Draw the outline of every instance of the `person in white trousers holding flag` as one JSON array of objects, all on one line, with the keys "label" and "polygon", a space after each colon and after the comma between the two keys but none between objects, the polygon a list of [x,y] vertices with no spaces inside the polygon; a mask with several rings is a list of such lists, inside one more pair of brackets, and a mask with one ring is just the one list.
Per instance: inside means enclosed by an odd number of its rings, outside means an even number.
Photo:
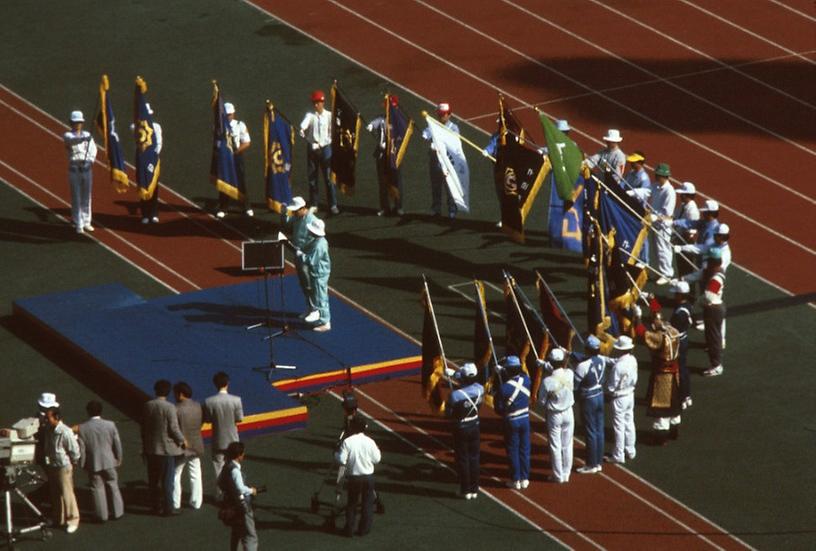
[{"label": "person in white trousers holding flag", "polygon": [[541,402],[546,411],[546,416],[552,473],[548,479],[553,482],[560,483],[565,483],[569,481],[573,463],[573,453],[574,417],[572,408],[574,403],[573,386],[573,373],[567,367],[567,358],[564,350],[560,348],[553,348],[550,353],[545,368],[553,372],[541,382],[544,393]]},{"label": "person in white trousers holding flag", "polygon": [[604,457],[605,462],[625,464],[625,458],[632,460],[636,455],[635,445],[636,441],[636,434],[634,418],[634,392],[637,382],[638,374],[637,361],[632,352],[634,345],[631,337],[621,335],[614,344],[614,349],[618,357],[606,380],[605,391],[612,401],[613,425],[615,437],[614,445],[612,454]]},{"label": "person in white trousers holding flag", "polygon": [[467,212],[469,208],[468,192],[469,182],[469,172],[466,160],[459,136],[460,132],[458,126],[450,120],[451,114],[450,103],[440,103],[437,107],[438,122],[430,117],[426,117],[429,126],[422,132],[423,139],[431,142],[429,153],[429,167],[432,191],[432,202],[431,211],[434,216],[439,216],[441,212],[442,192],[444,186],[447,197],[448,215],[451,220],[455,219],[459,208]]}]

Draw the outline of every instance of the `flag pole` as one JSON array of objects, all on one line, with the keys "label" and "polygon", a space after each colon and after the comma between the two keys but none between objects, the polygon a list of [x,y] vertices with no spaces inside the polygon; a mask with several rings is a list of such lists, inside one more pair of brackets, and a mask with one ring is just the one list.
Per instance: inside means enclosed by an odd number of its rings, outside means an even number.
[{"label": "flag pole", "polygon": [[454,132],[429,115],[427,111],[423,110],[421,113],[423,117],[427,120],[431,120],[437,124],[447,132],[457,137],[470,146],[479,151],[479,153],[488,158],[493,162],[496,163],[496,158],[490,155],[485,153],[484,149],[465,137],[458,133]]},{"label": "flag pole", "polygon": [[628,271],[625,271],[626,274],[635,289],[636,288],[638,291],[638,298],[642,300],[643,300],[647,307],[649,306],[649,302],[647,301],[645,297],[643,297],[642,291],[634,279]]},{"label": "flag pole", "polygon": [[535,272],[539,281],[542,283],[549,294],[553,299],[557,307],[575,333],[575,334],[583,346],[585,346],[585,343],[580,333],[568,315],[547,283],[537,270]]},{"label": "flag pole", "polygon": [[479,306],[480,316],[486,332],[493,362],[493,371],[498,378],[500,384],[503,384],[501,373],[497,368],[499,364],[495,350],[494,344],[488,321],[487,313],[484,308],[484,305],[481,300],[483,295],[479,291],[479,281],[474,278],[473,282],[477,292],[477,303]]},{"label": "flag pole", "polygon": [[[443,346],[431,298],[426,277],[423,273],[423,280],[425,295],[427,299],[429,309],[433,323],[435,333],[442,358],[443,365],[446,369],[448,363],[445,355]],[[453,390],[452,381],[447,377],[444,378],[447,379],[451,391]]]},{"label": "flag pole", "polygon": [[508,283],[510,288],[510,293],[512,297],[515,308],[519,316],[527,338],[536,360],[537,362],[540,358],[534,342],[531,336],[527,323],[521,310],[520,305],[516,296],[512,277],[503,269],[503,273],[506,283]]}]

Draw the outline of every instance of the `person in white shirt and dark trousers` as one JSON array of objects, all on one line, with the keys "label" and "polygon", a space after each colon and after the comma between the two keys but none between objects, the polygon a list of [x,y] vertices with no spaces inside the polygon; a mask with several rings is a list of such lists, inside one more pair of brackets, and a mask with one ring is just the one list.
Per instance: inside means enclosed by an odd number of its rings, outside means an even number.
[{"label": "person in white shirt and dark trousers", "polygon": [[331,146],[332,136],[331,121],[332,113],[325,109],[325,94],[320,90],[315,90],[310,97],[314,107],[314,112],[310,112],[305,115],[300,125],[300,136],[307,141],[307,165],[310,205],[316,207],[319,199],[318,177],[321,173],[326,187],[328,206],[332,214],[340,214],[337,202],[336,184],[330,179],[330,173],[332,150]]},{"label": "person in white shirt and dark trousers", "polygon": [[67,152],[69,165],[68,177],[71,189],[72,205],[72,218],[78,234],[95,230],[91,224],[92,169],[97,153],[97,147],[90,132],[83,130],[84,118],[82,111],[74,110],[70,114],[71,130],[64,133],[63,138]]},{"label": "person in white shirt and dark trousers", "polygon": [[[246,216],[251,217],[255,215],[249,201],[246,187],[244,153],[251,146],[251,139],[246,124],[242,121],[235,119],[236,108],[232,103],[224,102],[224,108],[228,121],[227,135],[231,143],[237,180],[238,188],[244,195],[242,206]],[[230,197],[223,193],[219,193],[219,203],[218,210],[216,214],[217,218],[224,218],[229,204]]]},{"label": "person in white shirt and dark trousers", "polygon": [[242,463],[245,457],[245,445],[240,442],[232,442],[227,446],[226,455],[227,462],[217,479],[217,486],[223,492],[224,498],[223,508],[233,511],[231,524],[230,551],[237,551],[240,543],[244,551],[258,551],[258,539],[255,527],[255,519],[252,504],[252,497],[258,494],[258,489],[245,485],[242,469]]},{"label": "person in white shirt and dark trousers", "polygon": [[348,481],[347,489],[346,522],[343,533],[350,538],[354,533],[357,504],[361,501],[361,514],[355,535],[364,536],[370,532],[373,520],[373,512],[375,497],[374,468],[381,460],[381,453],[375,442],[365,434],[367,423],[361,415],[357,413],[349,423],[348,436],[344,439],[335,455],[336,461],[345,468],[345,475]]}]

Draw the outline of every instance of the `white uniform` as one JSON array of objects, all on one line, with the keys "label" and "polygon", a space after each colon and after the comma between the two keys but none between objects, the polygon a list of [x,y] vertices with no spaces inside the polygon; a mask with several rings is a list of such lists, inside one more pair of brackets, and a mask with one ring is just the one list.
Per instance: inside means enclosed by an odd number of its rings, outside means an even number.
[{"label": "white uniform", "polygon": [[545,393],[541,401],[546,410],[549,444],[553,477],[559,482],[568,482],[573,463],[573,451],[574,417],[572,408],[574,403],[573,386],[574,374],[567,368],[558,368],[542,382],[542,387]]},{"label": "white uniform", "polygon": [[236,119],[232,119],[229,123],[229,135],[233,149],[233,151],[237,151],[241,145],[251,142],[247,127],[245,123]]},{"label": "white uniform", "polygon": [[675,212],[674,219],[678,220],[682,219],[690,221],[698,221],[700,218],[699,208],[694,199],[686,202],[678,202]]},{"label": "white uniform", "polygon": [[649,201],[652,211],[659,219],[653,223],[652,243],[652,250],[656,251],[657,270],[666,278],[672,278],[674,274],[673,261],[673,253],[671,241],[671,227],[676,201],[676,192],[667,179],[661,186],[657,181],[653,187]]},{"label": "white uniform", "polygon": [[638,376],[637,359],[629,352],[617,360],[607,378],[605,388],[606,392],[612,399],[613,426],[615,435],[615,441],[612,456],[615,461],[624,463],[624,452],[629,459],[635,458],[636,453],[635,449],[636,437],[634,418],[634,392]]},{"label": "white uniform", "polygon": [[69,169],[68,173],[72,199],[72,217],[78,233],[82,233],[84,229],[91,226],[92,169],[97,153],[97,148],[91,134],[83,130],[78,134],[72,130],[64,133],[63,137],[68,157]]},{"label": "white uniform", "polygon": [[324,109],[322,113],[310,112],[305,115],[300,125],[300,134],[310,145],[311,149],[316,150],[331,144],[331,112]]},{"label": "white uniform", "polygon": [[623,172],[626,161],[626,156],[619,146],[614,149],[606,147],[597,153],[587,158],[590,168],[596,167],[602,170],[606,169],[606,163],[610,166],[617,172],[618,176],[623,176]]}]

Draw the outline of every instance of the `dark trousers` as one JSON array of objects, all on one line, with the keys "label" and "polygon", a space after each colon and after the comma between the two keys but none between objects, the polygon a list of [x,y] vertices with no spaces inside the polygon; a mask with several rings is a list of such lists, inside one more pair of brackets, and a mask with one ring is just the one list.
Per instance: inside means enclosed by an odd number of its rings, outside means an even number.
[{"label": "dark trousers", "polygon": [[457,207],[449,190],[445,176],[437,158],[435,150],[430,152],[429,166],[432,194],[432,211],[436,214],[441,213],[442,193],[444,188],[447,199],[448,215],[454,217],[457,212]]},{"label": "dark trousers", "polygon": [[593,467],[601,465],[604,447],[604,401],[602,393],[590,398],[584,398],[582,404],[582,418],[586,432],[586,463],[588,467]]},{"label": "dark trousers", "polygon": [[170,513],[173,509],[173,494],[175,470],[175,456],[169,456],[148,454],[147,459],[148,483],[150,492],[151,506],[155,513]]},{"label": "dark trousers", "polygon": [[510,468],[510,477],[511,481],[515,481],[528,480],[530,476],[530,424],[529,417],[526,416],[521,419],[504,420],[504,436],[505,446]]},{"label": "dark trousers", "polygon": [[722,365],[722,323],[725,318],[726,311],[724,303],[720,305],[704,306],[703,316],[705,327],[705,337],[710,366],[715,367]]},{"label": "dark trousers", "polygon": [[330,145],[315,150],[311,148],[311,143],[307,147],[307,175],[309,188],[310,206],[318,206],[319,194],[318,179],[321,174],[326,188],[328,207],[336,207],[337,203],[336,184],[330,180],[330,173],[332,150]]},{"label": "dark trousers", "polygon": [[479,425],[475,424],[467,427],[456,427],[453,432],[455,457],[456,465],[460,483],[460,493],[464,494],[469,493],[476,493],[479,488],[480,435]]},{"label": "dark trousers", "polygon": [[255,524],[254,513],[251,505],[242,502],[241,507],[243,513],[242,517],[235,522],[231,527],[230,542],[230,551],[237,551],[240,545],[244,551],[256,551],[258,548],[258,539]]},{"label": "dark trousers", "polygon": [[679,340],[678,358],[679,370],[679,388],[681,401],[691,396],[690,388],[691,386],[690,376],[687,364],[688,340],[687,336]]},{"label": "dark trousers", "polygon": [[147,200],[140,200],[140,210],[142,218],[147,218],[149,219],[158,216],[158,201],[160,185],[157,183],[152,197]]},{"label": "dark trousers", "polygon": [[362,501],[361,510],[361,515],[357,529],[357,535],[365,535],[369,533],[373,522],[373,510],[375,494],[374,489],[374,475],[348,476],[346,516],[346,522],[344,530],[345,535],[350,536],[353,534],[356,520],[356,511],[358,502]]},{"label": "dark trousers", "polygon": [[393,201],[393,210],[397,210],[402,208],[402,197],[403,193],[401,173],[400,169],[392,169],[389,165],[388,160],[384,152],[377,150],[374,155],[379,187],[379,200],[380,208],[387,212],[391,210],[391,203],[390,190],[395,186],[397,191],[397,196]]},{"label": "dark trousers", "polygon": [[[243,201],[239,203],[245,211],[249,208],[249,204],[245,181],[245,165],[242,153],[241,155],[235,155],[234,158],[238,188],[244,196]],[[224,211],[228,209],[230,198],[230,196],[223,193],[219,193],[219,210]]]}]

